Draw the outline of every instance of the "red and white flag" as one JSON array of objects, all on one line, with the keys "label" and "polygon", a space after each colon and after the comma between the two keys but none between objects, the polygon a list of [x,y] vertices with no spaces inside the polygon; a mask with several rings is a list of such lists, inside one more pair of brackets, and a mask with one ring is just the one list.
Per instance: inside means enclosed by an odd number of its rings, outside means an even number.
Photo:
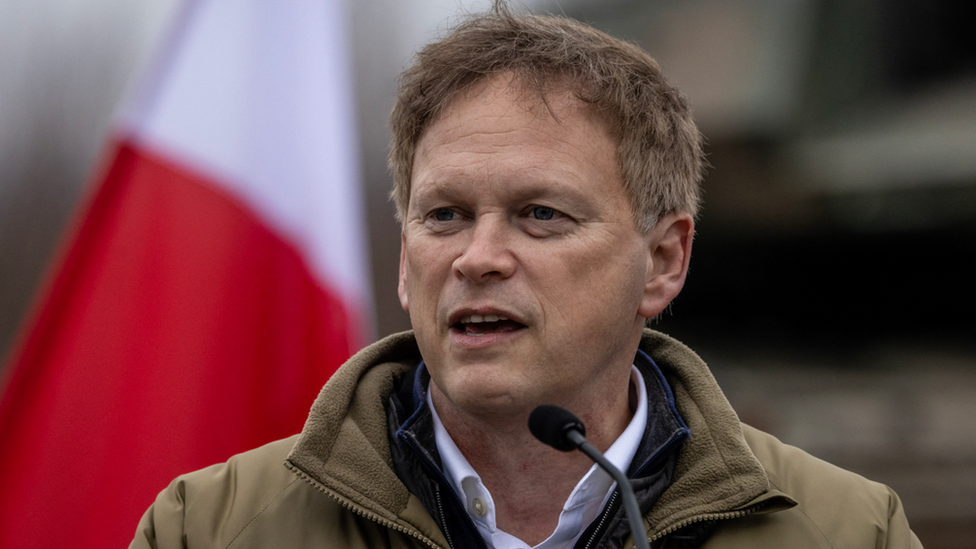
[{"label": "red and white flag", "polygon": [[370,337],[371,297],[352,90],[351,57],[346,39],[347,17],[341,0],[200,0],[186,4],[145,78],[121,114],[112,137],[110,155],[9,361],[0,406],[0,548],[123,547],[132,539],[138,519],[156,495],[177,474],[227,459],[232,454],[299,431],[316,394],[332,372]]}]

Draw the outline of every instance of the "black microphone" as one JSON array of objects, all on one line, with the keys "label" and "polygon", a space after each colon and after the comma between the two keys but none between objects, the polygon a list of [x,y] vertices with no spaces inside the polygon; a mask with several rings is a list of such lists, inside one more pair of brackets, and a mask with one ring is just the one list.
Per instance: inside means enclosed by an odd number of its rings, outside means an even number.
[{"label": "black microphone", "polygon": [[528,425],[532,434],[543,443],[563,452],[567,452],[578,449],[588,456],[614,478],[621,492],[628,517],[632,536],[638,549],[649,549],[648,539],[642,523],[640,510],[633,489],[625,475],[605,458],[603,454],[585,440],[585,428],[582,422],[570,412],[560,407],[552,405],[541,405],[534,409],[529,416]]}]

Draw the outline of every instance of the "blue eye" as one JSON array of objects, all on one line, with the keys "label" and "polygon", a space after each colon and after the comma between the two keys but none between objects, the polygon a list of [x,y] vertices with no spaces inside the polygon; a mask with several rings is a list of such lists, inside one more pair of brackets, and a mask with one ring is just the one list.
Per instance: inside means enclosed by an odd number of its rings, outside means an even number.
[{"label": "blue eye", "polygon": [[553,208],[542,206],[537,206],[533,208],[532,213],[533,217],[538,220],[550,220],[554,217],[556,212]]},{"label": "blue eye", "polygon": [[452,209],[444,208],[435,210],[433,214],[434,219],[437,221],[449,221],[453,220],[455,213]]}]

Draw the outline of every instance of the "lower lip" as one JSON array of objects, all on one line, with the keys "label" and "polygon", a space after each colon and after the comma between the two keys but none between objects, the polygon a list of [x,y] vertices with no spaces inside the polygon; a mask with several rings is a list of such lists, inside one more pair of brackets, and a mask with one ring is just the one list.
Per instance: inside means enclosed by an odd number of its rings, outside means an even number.
[{"label": "lower lip", "polygon": [[519,337],[524,332],[526,328],[520,328],[515,330],[500,332],[495,332],[478,335],[470,335],[466,331],[452,327],[450,330],[450,338],[452,342],[459,347],[477,349],[492,346],[501,343],[507,343]]}]

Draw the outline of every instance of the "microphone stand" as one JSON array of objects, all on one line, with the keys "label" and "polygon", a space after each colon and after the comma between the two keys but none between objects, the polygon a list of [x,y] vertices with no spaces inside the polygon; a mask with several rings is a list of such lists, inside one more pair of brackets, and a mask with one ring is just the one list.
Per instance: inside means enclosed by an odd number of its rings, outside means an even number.
[{"label": "microphone stand", "polygon": [[606,459],[604,455],[589,443],[584,436],[585,428],[580,420],[564,409],[550,405],[542,405],[534,410],[529,419],[530,430],[540,441],[561,451],[580,450],[595,462],[615,480],[621,492],[632,535],[637,549],[650,549],[645,529],[644,529],[636,496],[628,479],[622,472]]},{"label": "microphone stand", "polygon": [[565,435],[576,444],[578,449],[589,457],[613,477],[621,491],[633,538],[637,549],[649,549],[646,533],[642,521],[636,496],[626,476],[606,459],[603,454],[590,444],[578,430],[568,430]]}]

